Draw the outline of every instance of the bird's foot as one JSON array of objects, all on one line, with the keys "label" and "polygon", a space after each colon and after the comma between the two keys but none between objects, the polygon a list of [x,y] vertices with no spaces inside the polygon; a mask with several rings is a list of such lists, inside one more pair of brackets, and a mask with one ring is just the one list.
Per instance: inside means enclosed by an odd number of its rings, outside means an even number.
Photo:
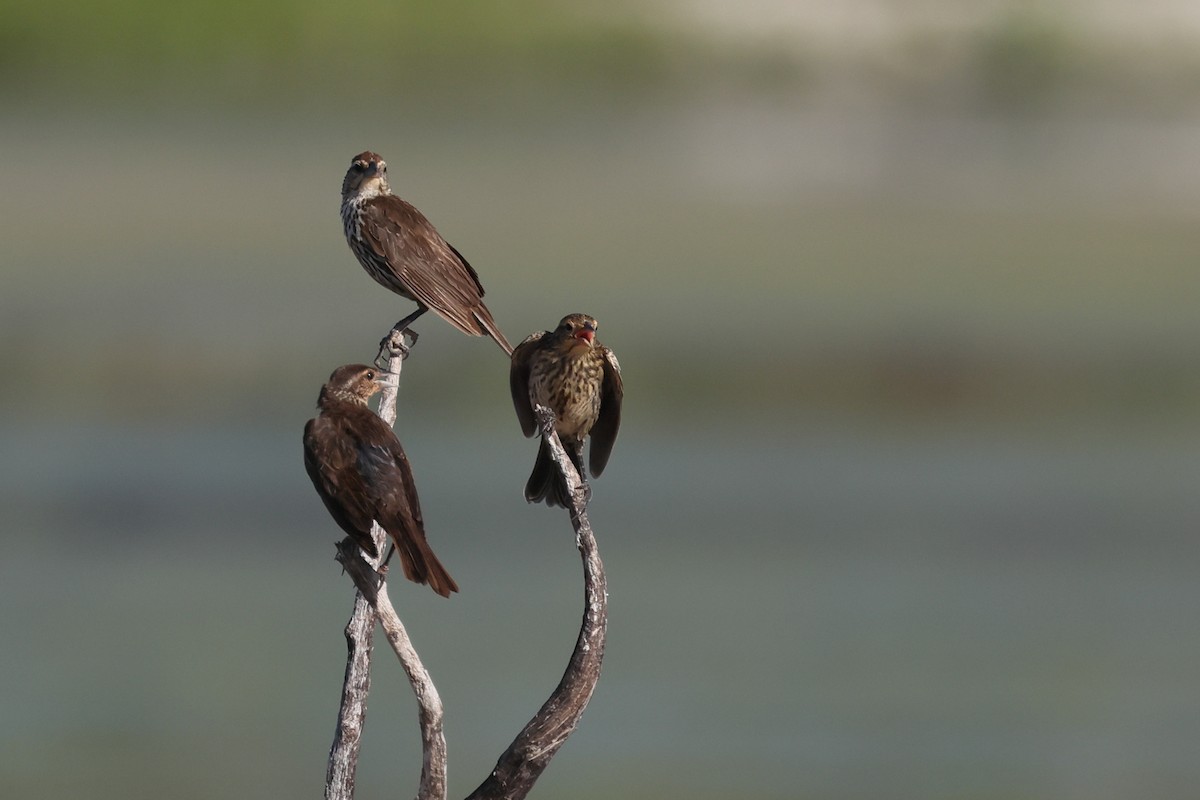
[{"label": "bird's foot", "polygon": [[553,432],[555,424],[557,420],[554,411],[543,405],[539,404],[535,404],[534,409],[534,413],[538,420],[541,429],[546,436]]},{"label": "bird's foot", "polygon": [[379,566],[376,570],[380,587],[385,582],[389,573],[389,563],[393,554],[396,552],[394,543],[389,545],[388,550]]},{"label": "bird's foot", "polygon": [[[374,361],[375,366],[381,369],[386,369],[392,358],[399,357],[402,361],[408,357],[418,338],[418,334],[406,328],[394,328],[380,341],[378,353]],[[406,335],[410,341],[406,341]]]}]

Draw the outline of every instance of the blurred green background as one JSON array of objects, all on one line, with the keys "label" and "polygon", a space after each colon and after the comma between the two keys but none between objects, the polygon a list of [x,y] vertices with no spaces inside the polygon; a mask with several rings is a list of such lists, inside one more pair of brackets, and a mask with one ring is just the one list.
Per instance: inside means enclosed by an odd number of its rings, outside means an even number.
[{"label": "blurred green background", "polygon": [[[625,368],[625,424],[607,473],[594,484],[592,517],[611,578],[610,642],[603,678],[583,722],[532,793],[537,798],[1192,798],[1200,781],[1200,573],[1200,315],[1200,14],[1192,3],[1048,2],[567,2],[42,3],[0,2],[0,408],[0,793],[10,797],[191,798],[319,796],[338,700],[352,587],[331,558],[338,533],[303,475],[299,433],[333,367],[373,357],[378,337],[413,307],[366,278],[341,238],[338,188],[351,155],[368,147],[385,155],[396,191],[419,206],[479,270],[494,315],[513,342],[575,310],[594,314]],[[580,565],[565,515],[520,499],[536,444],[520,438],[498,349],[429,317],[403,374],[398,431],[415,466],[431,541],[464,590],[447,603],[423,588],[394,583],[393,596],[446,702],[451,796],[466,796],[559,679],[581,616]],[[420,766],[415,707],[397,664],[378,651],[359,784],[362,798],[413,792]]]}]

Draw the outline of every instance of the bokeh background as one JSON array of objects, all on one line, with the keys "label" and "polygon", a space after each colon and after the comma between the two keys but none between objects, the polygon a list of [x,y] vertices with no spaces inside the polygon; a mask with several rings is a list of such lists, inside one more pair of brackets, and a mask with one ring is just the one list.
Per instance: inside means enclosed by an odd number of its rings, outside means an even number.
[{"label": "bokeh background", "polygon": [[[572,1],[41,3],[0,3],[0,793],[7,797],[180,798],[319,796],[340,688],[352,587],[332,559],[337,533],[303,474],[299,433],[333,367],[373,357],[378,338],[413,306],[370,282],[344,246],[338,214],[340,180],[352,154],[370,147],[387,157],[393,181],[479,269],[495,316],[513,342],[575,310],[593,314],[622,361],[628,390],[624,427],[608,471],[595,485],[592,518],[611,577],[611,630],[604,676],[583,722],[533,792],[544,798],[1193,798],[1200,781],[1200,315],[1200,7],[1193,2],[880,0]],[[469,794],[559,678],[581,617],[580,566],[564,513],[525,505],[519,493],[536,448],[519,434],[498,349],[428,317],[403,376],[398,429],[416,469],[431,540],[464,590],[449,602],[406,583],[392,593],[446,701],[452,797]],[[415,707],[398,666],[380,649],[359,778],[362,798],[412,793],[420,767]]]}]

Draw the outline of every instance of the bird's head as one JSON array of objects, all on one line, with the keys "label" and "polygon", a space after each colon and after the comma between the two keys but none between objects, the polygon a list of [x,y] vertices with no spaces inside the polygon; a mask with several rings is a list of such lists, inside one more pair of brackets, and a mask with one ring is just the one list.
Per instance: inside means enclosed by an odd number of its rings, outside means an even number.
[{"label": "bird's head", "polygon": [[343,182],[342,195],[344,199],[354,197],[364,199],[389,194],[391,190],[387,178],[387,163],[377,154],[370,151],[364,151],[353,158]]},{"label": "bird's head", "polygon": [[595,342],[595,333],[598,327],[598,322],[592,317],[579,313],[575,313],[564,317],[560,322],[556,332],[559,336],[569,343],[571,349],[580,346],[592,347]]},{"label": "bird's head", "polygon": [[318,403],[321,408],[332,402],[344,402],[365,405],[371,396],[382,389],[386,382],[387,373],[372,366],[360,364],[350,364],[338,368],[331,374],[327,383],[323,386]]}]

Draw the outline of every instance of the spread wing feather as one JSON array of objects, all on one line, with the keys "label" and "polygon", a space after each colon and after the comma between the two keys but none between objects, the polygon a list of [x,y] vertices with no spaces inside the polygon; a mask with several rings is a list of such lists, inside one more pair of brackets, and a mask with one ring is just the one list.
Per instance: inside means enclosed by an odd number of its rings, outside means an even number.
[{"label": "spread wing feather", "polygon": [[599,416],[591,431],[590,438],[589,466],[592,476],[600,476],[608,461],[619,430],[623,397],[623,382],[618,361],[614,353],[608,348],[604,346],[603,376]]},{"label": "spread wing feather", "polygon": [[529,396],[530,360],[538,348],[538,341],[550,332],[544,331],[533,333],[521,342],[513,352],[510,370],[510,390],[514,407],[524,436],[530,438],[537,432],[537,423]]}]

